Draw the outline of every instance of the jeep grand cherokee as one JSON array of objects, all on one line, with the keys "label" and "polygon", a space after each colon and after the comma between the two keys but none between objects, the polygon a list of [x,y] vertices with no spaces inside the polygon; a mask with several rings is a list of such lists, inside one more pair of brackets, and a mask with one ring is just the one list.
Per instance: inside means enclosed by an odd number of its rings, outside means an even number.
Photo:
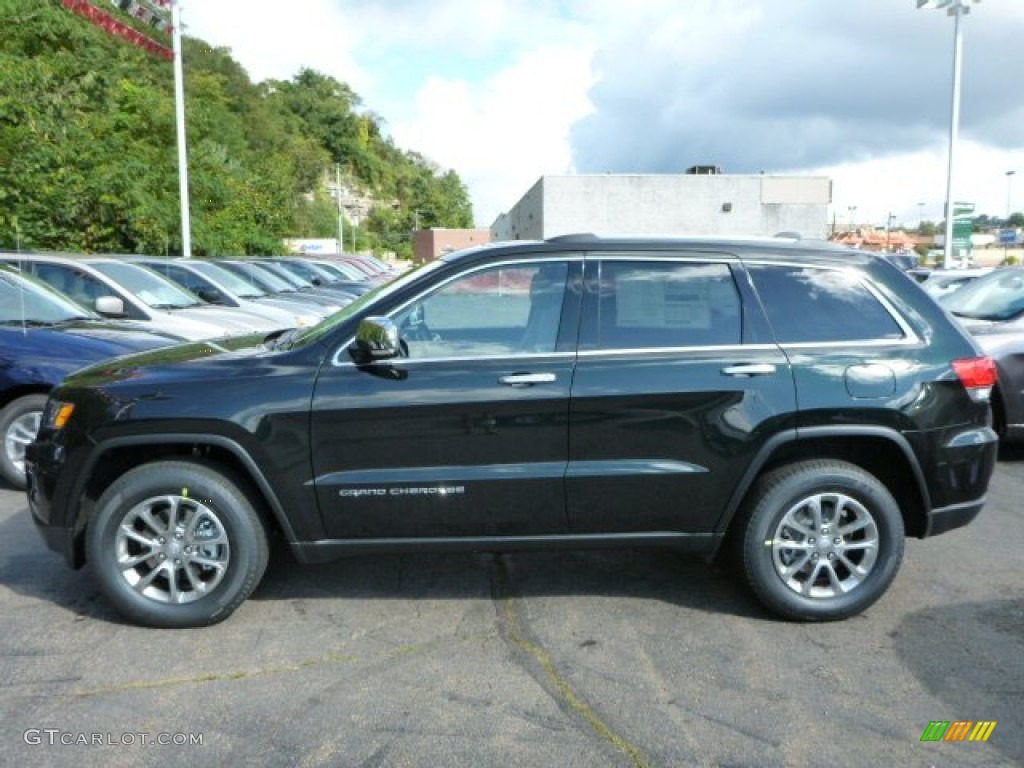
[{"label": "jeep grand cherokee", "polygon": [[905,536],[924,538],[970,523],[982,507],[998,448],[987,401],[995,378],[994,365],[910,278],[871,254],[793,240],[621,239],[569,236],[541,242],[499,243],[446,256],[369,293],[312,329],[183,345],[124,357],[77,372],[52,393],[28,461],[30,510],[47,543],[76,568],[88,558],[108,600],[137,623],[165,627],[203,626],[227,618],[257,586],[266,567],[270,537],[281,536],[301,562],[319,562],[352,553],[392,551],[502,550],[657,545],[711,556],[733,551],[753,591],[773,612],[794,620],[837,620],[864,610],[885,592],[901,564]]}]

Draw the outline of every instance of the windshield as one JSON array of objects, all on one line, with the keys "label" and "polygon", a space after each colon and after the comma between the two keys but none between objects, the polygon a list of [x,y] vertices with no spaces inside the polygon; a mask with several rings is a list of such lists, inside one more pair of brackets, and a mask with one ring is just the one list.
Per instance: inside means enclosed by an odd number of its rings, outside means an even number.
[{"label": "windshield", "polygon": [[317,262],[317,266],[336,275],[337,279],[364,281],[367,277],[366,275],[348,265],[330,262]]},{"label": "windshield", "polygon": [[314,265],[304,261],[298,260],[287,260],[289,261],[275,262],[288,269],[302,278],[311,282],[315,278],[331,281],[336,280],[336,277]]},{"label": "windshield", "polygon": [[335,328],[361,312],[366,307],[417,279],[445,265],[443,260],[439,259],[427,263],[418,268],[411,270],[398,279],[379,286],[360,297],[317,325],[296,335],[290,341],[292,345],[299,345],[318,340],[326,335]]},{"label": "windshield", "polygon": [[87,262],[95,269],[113,280],[144,303],[155,309],[176,309],[200,305],[200,302],[195,297],[149,269],[133,264],[113,261],[109,262]]},{"label": "windshield", "polygon": [[54,324],[82,318],[95,319],[97,315],[51,290],[29,276],[4,271],[0,271],[0,325],[19,325],[23,323],[35,325],[46,324]]},{"label": "windshield", "polygon": [[285,265],[272,262],[260,262],[259,266],[271,272],[292,285],[296,288],[304,289],[313,287],[312,283],[304,279]]},{"label": "windshield", "polygon": [[188,264],[194,271],[209,278],[223,288],[235,295],[246,299],[264,297],[267,293],[230,270],[216,263],[191,260]]},{"label": "windshield", "polygon": [[964,286],[942,298],[943,305],[955,315],[961,317],[997,321],[1007,320],[1024,312],[1024,270],[1009,270],[1001,269],[979,277]]},{"label": "windshield", "polygon": [[245,272],[255,281],[275,293],[288,293],[296,291],[295,287],[274,273],[260,265],[252,263],[236,263],[236,266]]}]

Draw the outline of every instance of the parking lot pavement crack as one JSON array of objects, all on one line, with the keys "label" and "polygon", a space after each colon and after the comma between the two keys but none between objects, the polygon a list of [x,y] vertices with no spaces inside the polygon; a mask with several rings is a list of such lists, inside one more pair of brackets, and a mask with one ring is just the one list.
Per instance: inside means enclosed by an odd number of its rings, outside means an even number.
[{"label": "parking lot pavement crack", "polygon": [[[356,656],[336,653],[332,653],[319,657],[300,661],[290,664],[251,670],[236,670],[202,675],[129,682],[109,687],[75,691],[70,695],[81,698],[94,697],[126,692],[169,687],[241,680],[295,672],[313,667],[334,664],[349,664],[358,660]],[[409,651],[400,648],[393,656],[399,656]]]},{"label": "parking lot pavement crack", "polygon": [[495,602],[499,634],[521,665],[562,710],[583,723],[592,732],[624,755],[635,768],[649,768],[651,763],[641,749],[620,733],[616,732],[572,686],[570,682],[560,673],[550,654],[530,631],[523,607],[523,599],[514,594],[505,557],[494,556],[495,574],[492,584],[492,598]]}]

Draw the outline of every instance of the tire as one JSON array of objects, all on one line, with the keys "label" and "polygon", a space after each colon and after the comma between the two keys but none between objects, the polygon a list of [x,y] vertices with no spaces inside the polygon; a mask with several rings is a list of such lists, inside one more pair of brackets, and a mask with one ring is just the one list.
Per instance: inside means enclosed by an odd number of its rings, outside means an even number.
[{"label": "tire", "polygon": [[34,440],[39,428],[47,397],[41,394],[30,394],[12,401],[0,411],[0,433],[3,443],[0,453],[0,475],[18,489],[25,489],[26,483],[24,462],[26,446]]},{"label": "tire", "polygon": [[750,497],[742,543],[742,559],[747,581],[758,598],[772,611],[788,619],[807,621],[841,620],[859,613],[879,599],[889,587],[900,566],[904,550],[904,524],[897,502],[877,478],[852,464],[832,459],[795,463],[770,472],[757,482]]},{"label": "tire", "polygon": [[136,467],[115,481],[99,498],[86,532],[87,555],[103,593],[123,615],[141,625],[163,628],[203,627],[225,620],[255,590],[266,568],[269,554],[266,528],[239,483],[224,471],[205,464],[187,461],[161,461]]}]

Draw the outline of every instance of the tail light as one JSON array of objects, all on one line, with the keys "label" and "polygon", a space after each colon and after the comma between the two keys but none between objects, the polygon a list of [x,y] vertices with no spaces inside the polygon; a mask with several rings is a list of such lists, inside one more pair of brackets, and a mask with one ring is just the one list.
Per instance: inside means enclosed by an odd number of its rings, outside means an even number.
[{"label": "tail light", "polygon": [[980,402],[988,402],[993,387],[997,379],[997,370],[994,360],[989,357],[976,357],[978,358],[960,359],[952,361],[952,367],[973,401]]}]

